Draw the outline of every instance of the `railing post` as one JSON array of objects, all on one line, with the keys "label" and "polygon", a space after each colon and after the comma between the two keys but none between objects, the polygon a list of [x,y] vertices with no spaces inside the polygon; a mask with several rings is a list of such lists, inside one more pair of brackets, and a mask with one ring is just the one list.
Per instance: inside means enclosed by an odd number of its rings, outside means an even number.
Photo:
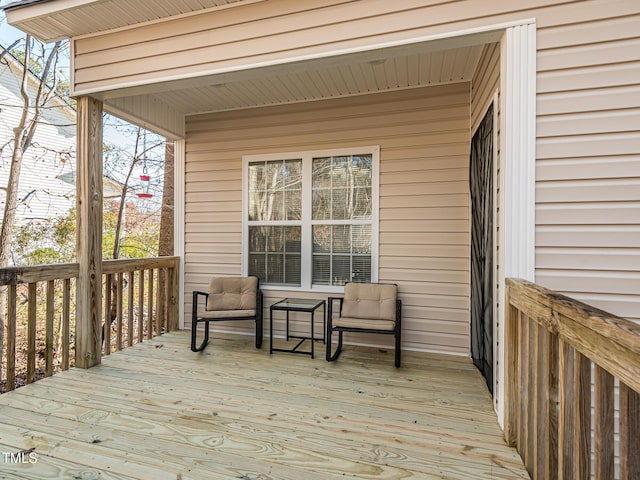
[{"label": "railing post", "polygon": [[179,295],[179,261],[176,261],[174,265],[169,270],[169,315],[168,328],[170,332],[178,329],[179,318],[179,307],[178,303]]},{"label": "railing post", "polygon": [[535,436],[533,448],[534,468],[534,478],[539,479],[545,478],[546,464],[546,447],[550,433],[548,429],[549,416],[548,388],[550,369],[548,362],[549,337],[546,328],[536,323],[535,332],[535,361],[536,365],[533,398],[534,402],[533,409],[533,425]]},{"label": "railing post", "polygon": [[144,339],[144,286],[145,270],[141,269],[138,276],[139,280],[138,287],[138,326],[138,343],[142,343]]},{"label": "railing post", "polygon": [[558,471],[560,480],[572,480],[577,477],[575,473],[573,454],[575,431],[575,418],[574,414],[575,400],[575,385],[574,381],[575,375],[575,350],[564,341],[560,340],[559,349],[559,382],[560,386],[559,391],[559,418],[558,441],[559,454],[558,457]]},{"label": "railing post", "polygon": [[36,327],[37,309],[36,301],[37,303],[37,284],[33,282],[28,284],[28,300],[27,343],[27,374],[26,383],[34,383],[36,379],[36,339],[37,331]]},{"label": "railing post", "polygon": [[62,364],[61,366],[62,370],[68,370],[70,365],[69,351],[70,321],[71,299],[71,278],[64,278],[62,321],[61,333],[62,337]]},{"label": "railing post", "polygon": [[518,327],[519,312],[515,307],[510,304],[510,286],[506,286],[506,300],[507,312],[505,326],[505,412],[504,432],[505,440],[509,446],[515,447],[517,443],[518,431],[518,415],[520,399],[518,376],[519,347],[518,342]]},{"label": "railing post", "polygon": [[632,480],[640,478],[640,455],[638,452],[638,446],[640,443],[640,394],[621,382],[620,385],[620,460],[621,480]]},{"label": "railing post", "polygon": [[547,397],[546,436],[544,450],[545,463],[543,472],[540,472],[546,480],[558,480],[558,429],[559,413],[558,409],[559,401],[559,344],[557,336],[551,332],[546,331],[547,341],[546,362],[548,370],[547,377]]},{"label": "railing post", "polygon": [[614,478],[615,472],[614,463],[615,449],[614,430],[615,432],[614,419],[614,407],[615,403],[614,392],[614,377],[601,367],[597,365],[595,367],[595,387],[594,418],[595,430],[594,434],[595,476],[595,480],[603,480]]},{"label": "railing post", "polygon": [[9,285],[8,292],[7,328],[6,347],[6,367],[7,385],[6,392],[15,389],[16,355],[16,326],[17,321],[16,304],[16,285]]},{"label": "railing post", "polygon": [[77,257],[79,268],[77,284],[76,345],[76,353],[75,366],[82,368],[88,368],[100,363],[101,357],[102,269],[102,205],[103,201],[102,184],[102,102],[87,96],[79,96],[77,102]]},{"label": "railing post", "polygon": [[55,285],[55,281],[50,279],[47,283],[46,300],[46,319],[45,350],[45,374],[47,377],[53,375],[54,331],[54,307]]},{"label": "railing post", "polygon": [[591,446],[591,364],[587,357],[577,352],[576,352],[574,369],[575,399],[574,413],[575,417],[574,462],[577,478],[584,479],[589,479],[590,475],[591,457],[590,458]]}]

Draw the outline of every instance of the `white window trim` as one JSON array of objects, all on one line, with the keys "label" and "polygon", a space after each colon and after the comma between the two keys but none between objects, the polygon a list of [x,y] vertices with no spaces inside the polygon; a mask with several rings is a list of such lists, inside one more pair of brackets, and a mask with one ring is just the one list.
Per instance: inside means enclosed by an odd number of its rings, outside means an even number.
[{"label": "white window trim", "polygon": [[[344,286],[312,286],[311,281],[311,254],[312,242],[310,237],[312,229],[311,211],[312,207],[311,170],[312,158],[346,155],[371,154],[372,158],[372,215],[371,222],[362,222],[372,225],[371,282],[378,282],[379,232],[379,182],[380,146],[364,146],[360,147],[337,148],[322,150],[305,151],[250,155],[243,156],[242,175],[242,275],[248,275],[248,178],[248,167],[250,162],[296,159],[302,159],[303,176],[302,205],[303,211],[301,227],[301,255],[302,259],[301,274],[301,286],[297,287],[278,285],[261,285],[261,289],[272,290],[307,292],[319,292],[338,293],[343,292]],[[301,222],[278,221],[270,224],[274,225],[296,225]],[[341,223],[355,224],[359,221],[349,221],[345,222],[335,221],[336,224]]]}]

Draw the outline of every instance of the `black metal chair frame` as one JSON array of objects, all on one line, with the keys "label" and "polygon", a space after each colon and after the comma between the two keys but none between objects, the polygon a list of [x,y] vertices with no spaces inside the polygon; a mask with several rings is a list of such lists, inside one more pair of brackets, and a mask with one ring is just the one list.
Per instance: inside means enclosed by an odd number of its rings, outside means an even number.
[{"label": "black metal chair frame", "polygon": [[[260,349],[262,345],[263,335],[263,294],[258,285],[256,296],[256,313],[254,316],[232,317],[210,318],[202,318],[198,317],[198,297],[205,297],[205,306],[209,295],[208,293],[200,291],[193,291],[192,318],[191,345],[191,351],[198,352],[204,350],[208,343],[209,339],[209,322],[227,321],[254,320],[256,324],[256,329],[255,348]],[[204,339],[201,344],[197,346],[196,334],[198,324],[203,322],[205,323],[204,334]]]},{"label": "black metal chair frame", "polygon": [[[396,368],[399,368],[401,364],[401,308],[402,304],[400,299],[396,298],[396,318],[394,330],[382,330],[347,327],[333,327],[333,305],[334,301],[339,301],[339,313],[341,317],[344,298],[340,297],[328,297],[328,313],[326,339],[326,361],[330,362],[337,360],[341,353],[343,344],[343,332],[353,332],[383,334],[395,336],[395,359],[394,363]],[[332,334],[334,331],[338,332],[338,343],[336,351],[332,354],[331,352],[332,346]]]}]

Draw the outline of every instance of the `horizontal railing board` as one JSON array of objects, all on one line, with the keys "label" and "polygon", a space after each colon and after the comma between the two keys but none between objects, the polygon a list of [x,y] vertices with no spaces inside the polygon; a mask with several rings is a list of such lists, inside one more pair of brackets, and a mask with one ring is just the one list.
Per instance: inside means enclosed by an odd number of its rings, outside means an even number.
[{"label": "horizontal railing board", "polygon": [[6,267],[0,269],[0,285],[11,285],[26,284],[36,282],[70,278],[74,278],[78,276],[79,267],[77,263],[63,263],[59,264],[41,265],[30,266]]},{"label": "horizontal railing board", "polygon": [[[55,264],[28,266],[6,267],[0,269],[0,285],[14,285],[48,281],[62,279],[77,278],[79,268],[78,263],[62,263],[60,264]],[[103,274],[111,274],[133,270],[139,270],[157,268],[164,268],[175,267],[179,261],[179,257],[159,257],[155,258],[124,259],[110,260],[103,261]]]},{"label": "horizontal railing board", "polygon": [[561,339],[585,354],[594,362],[602,366],[610,373],[619,378],[636,391],[640,391],[640,325],[570,298],[527,281],[507,279],[510,292],[509,303],[554,333]]},{"label": "horizontal railing board", "polygon": [[[638,367],[640,363],[640,325],[585,304],[539,285],[519,279],[507,279],[507,300],[508,307],[505,335],[506,344],[505,363],[505,440],[517,449],[533,479],[570,478],[621,479],[640,478],[640,465],[637,454],[637,446],[640,436]],[[616,395],[620,400],[616,407]]]}]

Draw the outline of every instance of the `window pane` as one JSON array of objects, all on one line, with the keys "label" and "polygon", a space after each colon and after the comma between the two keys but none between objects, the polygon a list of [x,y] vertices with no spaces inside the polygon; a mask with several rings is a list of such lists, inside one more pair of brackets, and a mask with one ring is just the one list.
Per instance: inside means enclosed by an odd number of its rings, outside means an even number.
[{"label": "window pane", "polygon": [[352,199],[351,219],[366,219],[371,218],[372,200],[370,187],[355,188]]},{"label": "window pane", "polygon": [[288,190],[302,190],[302,160],[285,160],[283,168],[284,188]]},{"label": "window pane", "polygon": [[313,190],[312,209],[314,221],[326,219],[341,220],[371,218],[372,199],[371,195],[372,155],[356,155],[313,159],[312,186]]},{"label": "window pane", "polygon": [[284,232],[283,227],[265,227],[268,228],[267,249],[268,252],[280,252],[284,251]]},{"label": "window pane", "polygon": [[273,284],[284,284],[284,255],[278,254],[267,254],[267,262],[266,283]]},{"label": "window pane", "polygon": [[258,163],[253,163],[249,164],[249,192],[262,191],[266,190],[265,173],[265,166],[263,161]]},{"label": "window pane", "polygon": [[352,158],[352,170],[355,181],[355,186],[371,185],[372,169],[372,155],[354,155]]},{"label": "window pane", "polygon": [[249,274],[258,276],[263,283],[296,286],[300,286],[301,278],[301,228],[297,226],[249,226],[249,233]]},{"label": "window pane", "polygon": [[371,225],[313,225],[313,242],[312,283],[316,285],[343,285],[346,281],[365,282],[371,282]]},{"label": "window pane", "polygon": [[350,177],[349,173],[350,169],[350,164],[349,157],[332,157],[332,170],[331,174],[332,184],[332,188],[344,188],[349,186],[350,181]]},{"label": "window pane", "polygon": [[323,225],[315,225],[312,230],[313,232],[313,253],[330,253],[331,249],[331,226]]},{"label": "window pane", "polygon": [[357,254],[371,254],[372,237],[371,234],[371,225],[353,225],[352,228],[352,238],[351,242],[352,246],[352,253]]},{"label": "window pane", "polygon": [[332,241],[333,253],[351,253],[351,226],[347,225],[338,225],[333,227],[332,232]]},{"label": "window pane", "polygon": [[331,188],[331,158],[313,158],[312,174],[313,182],[312,189],[327,189]]},{"label": "window pane", "polygon": [[351,260],[349,256],[344,256],[333,256],[332,261],[332,271],[331,273],[332,285],[343,285],[350,280],[351,275],[350,260]]},{"label": "window pane", "polygon": [[266,162],[266,189],[272,191],[277,191],[282,190],[284,185],[282,171],[283,161],[280,160],[276,161],[272,161]]},{"label": "window pane", "polygon": [[331,191],[328,189],[324,189],[322,190],[314,190],[312,198],[312,211],[313,209],[312,218],[315,220],[326,220],[331,218]]},{"label": "window pane", "polygon": [[296,159],[294,160],[282,160],[263,162],[253,162],[249,164],[249,221],[301,220],[302,160]]},{"label": "window pane", "polygon": [[266,210],[267,196],[267,191],[255,191],[253,192],[249,192],[249,220],[260,220],[264,219],[264,211]]},{"label": "window pane", "polygon": [[312,276],[312,283],[316,285],[330,285],[331,272],[330,263],[331,257],[328,255],[313,255]]},{"label": "window pane", "polygon": [[289,227],[272,227],[275,228],[281,228],[284,230],[285,240],[285,250],[287,253],[294,252],[301,252],[301,228],[297,226],[293,226]]},{"label": "window pane", "polygon": [[255,227],[251,226],[253,227],[249,227],[249,248],[250,252],[266,252],[266,236],[268,227]]},{"label": "window pane", "polygon": [[301,283],[301,259],[300,254],[287,254],[284,258],[285,262],[284,269],[284,283],[288,285],[292,285],[299,286]]},{"label": "window pane", "polygon": [[293,190],[289,191],[286,191],[285,203],[286,207],[286,220],[301,220],[302,216],[302,207],[301,190]]},{"label": "window pane", "polygon": [[285,216],[286,220],[300,220],[302,217],[302,172],[300,160],[288,160],[284,162],[282,170],[283,174],[285,194],[284,200]]},{"label": "window pane", "polygon": [[350,211],[350,204],[349,191],[343,187],[339,189],[333,189],[331,196],[332,205],[331,210],[333,220],[342,220],[351,218]]},{"label": "window pane", "polygon": [[248,274],[251,275],[257,276],[261,281],[265,281],[266,277],[265,264],[266,258],[265,254],[249,254],[249,265]]},{"label": "window pane", "polygon": [[280,191],[275,192],[269,192],[269,204],[265,220],[277,221],[284,219],[284,192]]},{"label": "window pane", "polygon": [[352,259],[352,272],[351,281],[355,282],[366,283],[371,282],[371,257],[367,256],[354,256]]}]

